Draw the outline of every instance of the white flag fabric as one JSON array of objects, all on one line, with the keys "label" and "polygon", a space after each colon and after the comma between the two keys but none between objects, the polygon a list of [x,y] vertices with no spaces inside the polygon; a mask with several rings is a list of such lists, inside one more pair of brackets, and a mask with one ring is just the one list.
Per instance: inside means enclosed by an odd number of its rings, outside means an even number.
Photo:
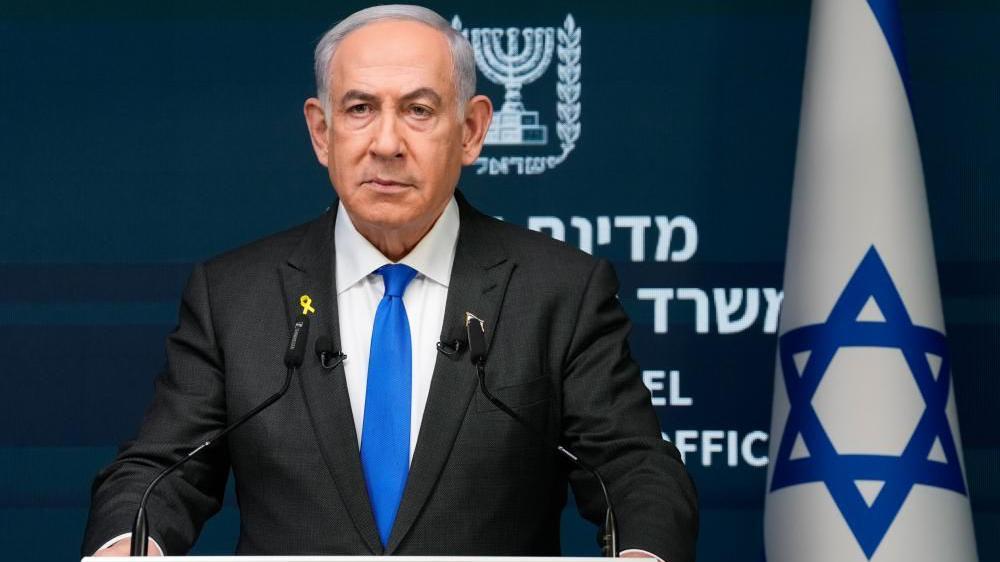
[{"label": "white flag fabric", "polygon": [[920,157],[907,91],[907,70],[900,41],[898,9],[894,0],[814,0],[811,16],[780,325],[764,524],[766,557],[769,562],[972,561],[977,559],[970,507]]}]

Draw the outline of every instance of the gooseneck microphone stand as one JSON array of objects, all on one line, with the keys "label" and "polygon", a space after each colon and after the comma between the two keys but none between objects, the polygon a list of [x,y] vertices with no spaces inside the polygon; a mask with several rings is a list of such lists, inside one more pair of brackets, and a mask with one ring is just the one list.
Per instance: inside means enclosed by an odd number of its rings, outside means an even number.
[{"label": "gooseneck microphone stand", "polygon": [[617,557],[618,550],[616,521],[609,493],[605,482],[597,470],[564,447],[549,439],[488,390],[485,381],[486,346],[485,341],[485,323],[474,315],[466,312],[466,328],[469,340],[470,358],[477,370],[480,391],[491,403],[525,428],[533,437],[544,445],[553,449],[574,465],[590,473],[599,484],[607,506],[604,524],[601,531],[602,555],[611,558]]},{"label": "gooseneck microphone stand", "polygon": [[146,488],[139,503],[132,529],[130,557],[147,557],[149,532],[146,505],[151,493],[158,483],[200,452],[210,447],[231,432],[280,399],[289,389],[293,374],[302,365],[308,335],[309,321],[307,316],[301,315],[295,322],[284,360],[287,369],[283,385],[280,389],[254,408],[246,413],[233,423],[214,434],[183,457],[159,473]]}]

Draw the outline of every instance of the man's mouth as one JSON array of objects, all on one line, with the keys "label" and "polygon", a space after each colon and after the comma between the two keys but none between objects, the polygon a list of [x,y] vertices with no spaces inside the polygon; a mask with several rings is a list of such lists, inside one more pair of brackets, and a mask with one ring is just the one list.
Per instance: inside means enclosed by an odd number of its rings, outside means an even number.
[{"label": "man's mouth", "polygon": [[375,176],[367,179],[362,182],[363,185],[380,192],[396,192],[411,187],[411,184],[391,178],[387,178],[379,176]]}]

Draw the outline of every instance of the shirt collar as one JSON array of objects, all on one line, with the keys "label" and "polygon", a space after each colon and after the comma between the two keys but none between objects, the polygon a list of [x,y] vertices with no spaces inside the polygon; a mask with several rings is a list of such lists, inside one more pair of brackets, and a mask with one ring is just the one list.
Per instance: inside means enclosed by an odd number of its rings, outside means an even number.
[{"label": "shirt collar", "polygon": [[[409,253],[396,263],[406,264],[425,277],[445,287],[449,286],[460,222],[458,206],[453,196],[442,214],[430,230]],[[380,267],[393,262],[386,257],[356,230],[342,203],[338,203],[334,240],[336,251],[336,268],[337,290],[339,294],[364,279]]]}]

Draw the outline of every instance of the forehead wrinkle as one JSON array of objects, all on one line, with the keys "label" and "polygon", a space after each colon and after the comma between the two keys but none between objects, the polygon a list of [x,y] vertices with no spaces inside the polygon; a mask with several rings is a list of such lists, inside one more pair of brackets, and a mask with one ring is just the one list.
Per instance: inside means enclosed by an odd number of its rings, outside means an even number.
[{"label": "forehead wrinkle", "polygon": [[[388,77],[393,83],[402,83],[408,80],[415,82],[425,82],[429,79],[438,80],[444,83],[450,83],[452,74],[449,68],[442,69],[425,61],[412,64],[380,64],[362,65],[355,63],[351,66],[344,64],[338,69],[334,68],[334,74],[340,74],[342,80],[359,82],[371,86],[378,83],[384,83]],[[425,86],[425,83],[418,86]]]},{"label": "forehead wrinkle", "polygon": [[[438,106],[446,105],[449,101],[448,91],[453,90],[455,86],[447,81],[442,81],[438,84],[434,84],[435,80],[431,80],[429,85],[426,77],[418,76],[395,82],[387,83],[372,76],[350,78],[346,77],[334,81],[334,89],[330,97],[340,103],[350,100],[359,100],[369,102],[379,101],[385,98],[398,100],[402,102],[411,101],[422,98],[426,98]],[[338,97],[336,91],[342,88],[348,88],[343,94]],[[451,89],[447,91],[442,91],[439,86]]]}]

